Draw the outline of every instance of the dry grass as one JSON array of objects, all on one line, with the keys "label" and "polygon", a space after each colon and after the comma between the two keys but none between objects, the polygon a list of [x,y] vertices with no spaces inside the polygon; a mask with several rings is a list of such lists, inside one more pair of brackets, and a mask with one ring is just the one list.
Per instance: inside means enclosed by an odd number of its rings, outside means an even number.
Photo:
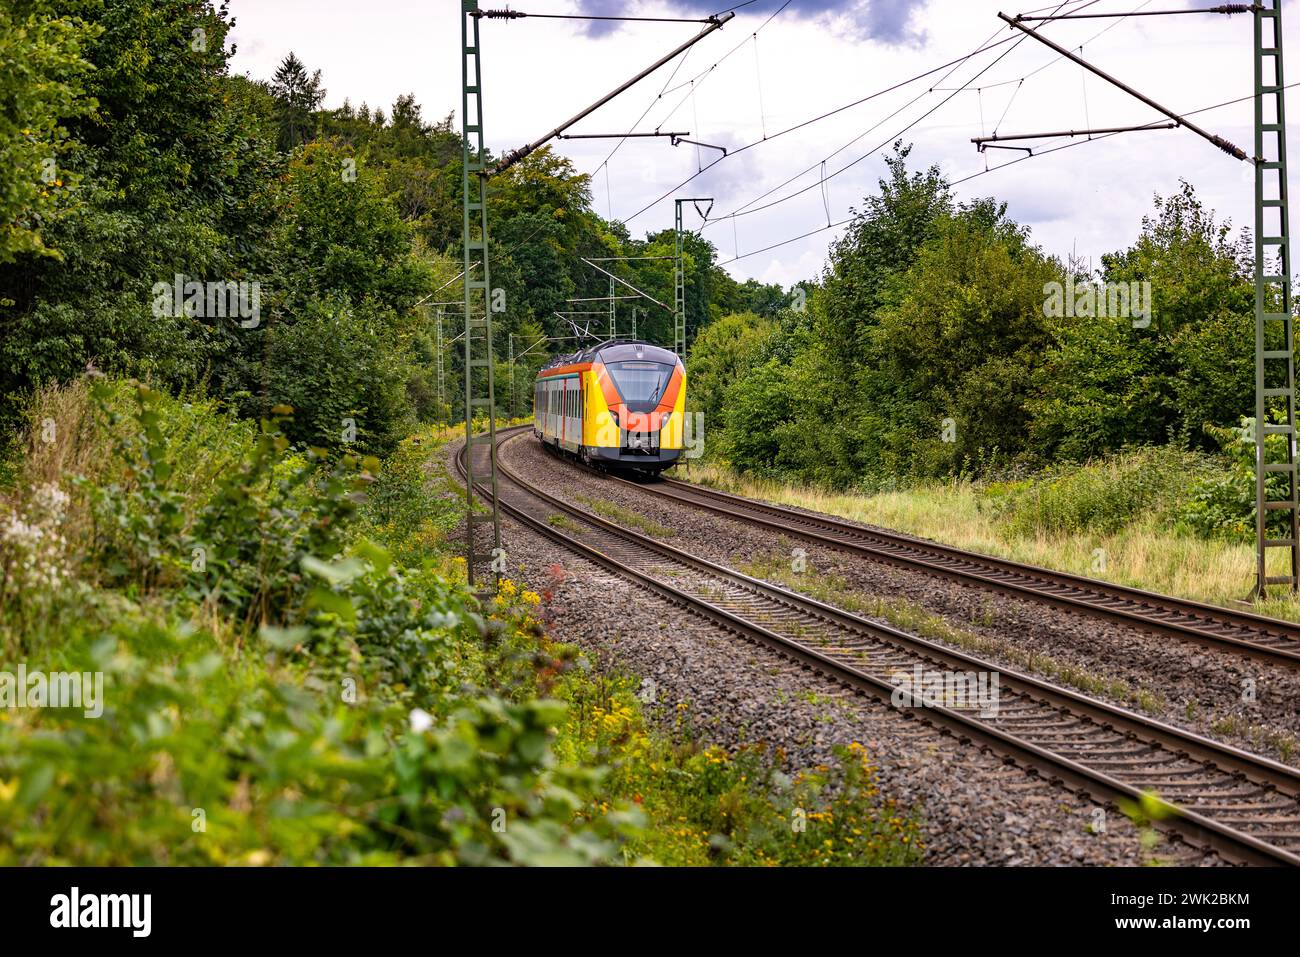
[{"label": "dry grass", "polygon": [[[809,509],[938,541],[965,549],[1212,604],[1240,608],[1254,581],[1254,552],[1253,545],[1204,540],[1159,526],[1155,520],[1143,521],[1112,534],[1053,534],[1022,535],[1013,533],[985,507],[980,486],[967,482],[934,483],[902,491],[867,494],[837,493],[739,476],[720,466],[693,464],[690,480],[757,499]],[[1300,622],[1300,600],[1279,598],[1256,604],[1256,612]],[[1275,555],[1281,572],[1282,554]]]},{"label": "dry grass", "polygon": [[91,481],[103,477],[110,465],[103,433],[97,429],[87,380],[79,379],[66,386],[51,385],[39,390],[27,413],[27,431],[23,438],[21,459],[13,487],[0,497],[0,512],[14,510],[21,514],[34,491],[44,485],[55,485],[72,494],[60,529],[70,543],[81,544],[89,538],[93,524],[86,498],[68,485],[68,476],[84,476]]}]

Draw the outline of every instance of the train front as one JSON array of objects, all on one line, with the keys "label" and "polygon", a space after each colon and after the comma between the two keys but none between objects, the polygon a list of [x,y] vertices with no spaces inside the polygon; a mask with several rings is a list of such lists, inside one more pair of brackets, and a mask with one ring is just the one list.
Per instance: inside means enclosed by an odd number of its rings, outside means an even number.
[{"label": "train front", "polygon": [[685,397],[684,367],[676,354],[669,350],[642,342],[627,342],[603,346],[593,358],[590,378],[587,429],[583,444],[585,456],[595,463],[607,466],[657,472],[674,465],[681,455],[684,443]]}]

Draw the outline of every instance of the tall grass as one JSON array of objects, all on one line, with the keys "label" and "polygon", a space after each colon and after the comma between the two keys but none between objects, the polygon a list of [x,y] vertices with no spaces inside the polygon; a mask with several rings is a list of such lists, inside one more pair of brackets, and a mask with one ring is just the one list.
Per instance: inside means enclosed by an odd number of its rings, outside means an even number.
[{"label": "tall grass", "polygon": [[[1199,536],[1178,518],[1195,483],[1221,467],[1215,460],[1168,451],[1141,450],[1069,471],[1013,483],[981,483],[963,480],[924,483],[906,489],[868,494],[837,492],[742,476],[720,464],[692,464],[690,480],[761,500],[817,511],[926,538],[978,552],[1214,604],[1239,607],[1254,583],[1255,559],[1253,543]],[[1300,622],[1300,601],[1280,595],[1253,606],[1256,612]],[[1283,556],[1277,554],[1274,572],[1280,574]]]}]

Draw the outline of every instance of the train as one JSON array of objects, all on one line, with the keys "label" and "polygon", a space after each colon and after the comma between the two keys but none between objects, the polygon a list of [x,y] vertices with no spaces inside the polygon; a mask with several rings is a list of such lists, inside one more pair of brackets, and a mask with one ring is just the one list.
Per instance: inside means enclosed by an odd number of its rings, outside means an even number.
[{"label": "train", "polygon": [[679,357],[672,351],[641,340],[607,340],[575,353],[555,358],[537,372],[534,395],[534,434],[540,441],[591,466],[612,471],[632,471],[656,474],[675,465],[683,453],[685,418],[685,369]]}]

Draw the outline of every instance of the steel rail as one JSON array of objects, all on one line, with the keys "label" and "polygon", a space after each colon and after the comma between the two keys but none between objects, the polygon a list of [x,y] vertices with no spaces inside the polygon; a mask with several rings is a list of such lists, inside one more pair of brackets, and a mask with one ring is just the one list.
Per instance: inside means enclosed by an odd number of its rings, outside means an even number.
[{"label": "steel rail", "polygon": [[[1007,719],[1043,721],[1045,716],[1017,717],[1034,709],[1048,710],[1048,719],[1111,737],[1111,755],[1093,753],[1092,764],[1060,752],[1080,744],[1049,748],[959,709],[933,705],[908,712],[966,740],[976,737],[1008,756],[1102,800],[1140,800],[1145,790],[1103,769],[1106,764],[1136,764],[1158,779],[1162,776],[1151,768],[1171,767],[1169,762],[1190,761],[1220,775],[1222,779],[1204,784],[1202,796],[1235,798],[1221,793],[1225,782],[1257,789],[1218,807],[1226,818],[1259,813],[1260,808],[1285,817],[1266,821],[1296,829],[1300,807],[1300,770],[1272,761],[989,663],[728,569],[621,527],[537,489],[506,467],[501,475],[544,512],[569,515],[605,534],[615,547],[635,549],[739,587],[781,611],[800,613],[834,631],[854,633],[919,661],[996,672],[1029,706]],[[610,553],[564,533],[502,493],[499,505],[522,524],[620,575],[743,636],[762,643],[853,688],[886,700],[897,692],[895,684],[844,660],[844,653],[815,648],[640,569]],[[1175,816],[1153,824],[1161,830],[1173,830],[1234,859],[1260,864],[1300,865],[1300,854],[1217,820],[1193,806],[1165,801]],[[1149,757],[1135,759],[1126,751],[1115,751],[1116,745],[1152,750]],[[530,425],[501,435],[499,442],[509,441]],[[1171,771],[1176,780],[1198,769]],[[464,476],[463,447],[455,460]],[[1300,841],[1300,830],[1284,836]]]},{"label": "steel rail", "polygon": [[[1170,596],[971,551],[896,532],[863,526],[832,516],[806,512],[664,477],[654,485],[607,474],[608,479],[675,501],[817,544],[1020,598],[1113,621],[1295,669],[1300,669],[1300,626],[1274,618]],[[1221,628],[1252,634],[1224,634]]]}]

